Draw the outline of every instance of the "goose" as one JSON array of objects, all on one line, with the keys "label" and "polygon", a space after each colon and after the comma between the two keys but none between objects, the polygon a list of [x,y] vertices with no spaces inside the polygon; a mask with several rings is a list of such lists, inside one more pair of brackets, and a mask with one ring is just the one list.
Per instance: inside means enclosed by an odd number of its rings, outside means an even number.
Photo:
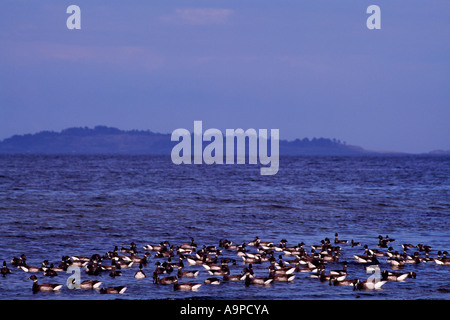
[{"label": "goose", "polygon": [[313,248],[311,251],[311,255],[308,255],[306,254],[300,257],[299,258],[299,263],[304,265],[311,264],[321,263],[323,262],[319,259],[319,255],[316,255],[315,251]]},{"label": "goose", "polygon": [[205,254],[204,256],[200,258],[186,257],[186,259],[190,266],[191,265],[202,265],[206,263],[206,259],[207,257]]},{"label": "goose", "polygon": [[450,258],[445,256],[448,254],[447,253],[447,251],[442,252],[442,258],[441,255],[441,251],[438,251],[438,258],[434,259],[434,262],[438,265],[450,265]]},{"label": "goose", "polygon": [[226,275],[230,274],[230,270],[227,264],[222,263],[222,264],[218,270],[216,267],[208,269],[207,269],[209,274],[214,275]]},{"label": "goose", "polygon": [[264,248],[272,248],[274,246],[273,242],[262,242],[259,237],[256,236],[254,240],[249,242],[248,245],[251,246],[256,246],[256,247],[260,246]]},{"label": "goose", "polygon": [[[182,245],[178,247],[180,249],[194,251],[197,247],[197,246],[194,242],[194,238],[191,237],[191,243],[189,244],[182,244]],[[177,250],[178,252],[178,249]]]},{"label": "goose", "polygon": [[7,273],[8,274],[11,273],[11,270],[7,267],[6,262],[5,260],[3,263],[2,269],[1,267],[0,273],[1,273],[3,277],[5,277]]},{"label": "goose", "polygon": [[393,247],[390,246],[385,253],[385,256],[388,257],[392,257],[394,256]]},{"label": "goose", "polygon": [[236,259],[225,258],[221,258],[223,259],[220,259],[220,263],[222,264],[226,264],[227,265],[231,263],[234,267],[236,264]]},{"label": "goose", "polygon": [[389,241],[385,239],[382,239],[384,238],[380,235],[377,237],[379,238],[378,247],[383,248],[388,248],[388,245]]},{"label": "goose", "polygon": [[410,276],[410,273],[399,273],[389,272],[386,270],[384,270],[381,274],[382,280],[385,281],[403,281]]},{"label": "goose", "polygon": [[371,255],[354,255],[354,259],[355,258],[357,262],[362,263],[366,263],[379,264],[379,262],[376,257],[377,256]]},{"label": "goose", "polygon": [[254,240],[249,242],[248,243],[249,246],[257,246],[259,244],[260,240],[258,236],[255,236]]},{"label": "goose", "polygon": [[213,277],[215,278],[208,278],[204,280],[205,284],[209,284],[218,285],[221,283],[220,279]]},{"label": "goose", "polygon": [[282,249],[286,248],[286,245],[288,241],[285,239],[281,239],[283,240],[280,240],[279,244],[279,248],[284,248]]},{"label": "goose", "polygon": [[167,261],[166,261],[161,264],[161,267],[165,269],[166,273],[170,273],[173,272],[174,269],[171,263]]},{"label": "goose", "polygon": [[338,286],[354,286],[357,282],[359,280],[355,279],[352,280],[348,279],[342,280],[340,281],[336,279],[330,278],[329,281],[329,285]]},{"label": "goose", "polygon": [[80,288],[83,289],[98,289],[102,283],[101,281],[95,280],[86,280],[80,283]]},{"label": "goose", "polygon": [[292,274],[276,274],[276,270],[272,269],[270,269],[269,272],[269,278],[272,279],[274,280],[272,281],[286,282],[290,282],[294,280],[296,276]]},{"label": "goose", "polygon": [[322,261],[327,262],[338,262],[339,260],[339,255],[333,252],[336,252],[332,250],[333,254],[326,254],[320,253],[320,257]]},{"label": "goose", "polygon": [[338,237],[338,233],[335,233],[335,238],[334,242],[335,244],[342,243],[348,243],[348,240],[339,240]]},{"label": "goose", "polygon": [[116,266],[112,266],[112,267],[109,274],[110,276],[110,277],[114,278],[118,276],[122,276],[122,272],[120,270],[120,265],[118,269]]},{"label": "goose", "polygon": [[129,248],[124,248],[123,246],[120,250],[120,252],[126,253],[137,254],[137,251],[136,244],[133,242],[132,241]]},{"label": "goose", "polygon": [[127,289],[127,287],[125,286],[117,286],[115,287],[101,288],[100,291],[101,294],[123,294]]},{"label": "goose", "polygon": [[388,246],[390,242],[394,242],[396,240],[394,239],[390,239],[388,235],[387,234],[384,240],[380,234],[378,237],[379,240],[378,247],[384,248],[388,248]]},{"label": "goose", "polygon": [[179,267],[183,268],[184,267],[184,263],[183,260],[184,256],[182,255],[178,258],[179,260],[179,262],[171,262],[171,257],[169,257],[167,263],[172,269],[175,268],[181,268]]},{"label": "goose", "polygon": [[219,245],[217,246],[221,247],[225,247],[233,245],[233,242],[226,239],[220,239],[219,241]]},{"label": "goose", "polygon": [[158,261],[155,263],[156,267],[154,272],[158,274],[162,274],[167,273],[166,268],[161,266],[161,263]]},{"label": "goose", "polygon": [[318,275],[320,274],[321,270],[325,269],[325,265],[322,263],[318,263],[314,264],[312,263],[308,263],[306,268],[300,268],[299,264],[296,268],[295,272],[310,272],[314,273]]},{"label": "goose", "polygon": [[420,251],[430,252],[432,249],[432,247],[427,245],[424,245],[419,243],[417,246],[417,247],[419,250]]},{"label": "goose", "polygon": [[166,251],[168,245],[170,248],[170,245],[168,241],[164,241],[166,242],[161,242],[160,244],[156,245],[152,245],[148,244],[143,247],[145,250],[152,251]]},{"label": "goose", "polygon": [[386,262],[390,263],[392,267],[393,266],[403,266],[405,263],[405,261],[401,255],[396,251],[395,251],[390,258],[386,259]]},{"label": "goose", "polygon": [[320,278],[323,273],[324,275],[325,267],[319,267],[321,268],[316,268],[310,275],[311,278]]},{"label": "goose", "polygon": [[246,244],[245,242],[240,245],[236,244],[232,244],[232,242],[226,242],[228,243],[224,243],[221,247],[222,247],[229,250],[240,250],[245,251]]},{"label": "goose", "polygon": [[271,272],[275,275],[290,275],[294,272],[296,268],[294,267],[289,267],[280,269],[276,269],[273,265],[269,266],[269,272]]},{"label": "goose", "polygon": [[304,253],[304,249],[302,248],[300,249],[283,249],[283,253],[288,256],[303,255]]},{"label": "goose", "polygon": [[48,292],[53,291],[58,291],[64,286],[61,284],[56,284],[44,283],[39,285],[37,277],[34,275],[33,275],[28,278],[32,280],[33,280],[33,284],[32,289],[33,293],[36,293],[40,291],[44,291]]},{"label": "goose", "polygon": [[85,270],[88,275],[99,275],[102,270],[101,264],[99,263],[91,263],[86,266]]},{"label": "goose", "polygon": [[[57,267],[64,271],[67,271],[67,268],[71,265],[72,261],[71,261],[69,256],[63,256],[61,260],[61,263]],[[98,259],[98,261],[101,261],[101,259]]]},{"label": "goose", "polygon": [[148,260],[149,256],[150,258],[150,253],[148,252],[146,252],[142,258],[136,255],[132,255],[129,257],[129,261],[131,261],[135,263],[144,264],[144,265],[147,264]]},{"label": "goose", "polygon": [[245,275],[241,275],[243,274],[239,275],[223,275],[223,281],[241,281],[245,279]]},{"label": "goose", "polygon": [[53,277],[58,275],[56,271],[55,272],[54,267],[52,263],[49,268],[44,271],[44,276],[46,276]]},{"label": "goose", "polygon": [[354,284],[354,290],[359,290],[363,289],[372,290],[376,290],[381,289],[381,287],[388,281],[368,281],[366,280],[362,282],[358,279]]},{"label": "goose", "polygon": [[347,261],[344,261],[343,264],[343,269],[341,270],[330,270],[330,275],[342,275],[347,274]]},{"label": "goose", "polygon": [[207,254],[214,255],[221,255],[222,253],[222,251],[221,250],[216,248],[216,246],[207,246],[203,245],[202,249],[198,251],[197,252],[197,256],[202,255],[209,255]]},{"label": "goose", "polygon": [[26,256],[27,255],[23,254],[19,257],[21,258],[13,257],[13,259],[9,262],[13,265],[17,267],[24,266],[26,265]]},{"label": "goose", "polygon": [[195,254],[196,258],[203,261],[203,263],[216,263],[218,259],[218,255],[215,251],[214,254],[213,252],[214,256],[211,256],[207,253],[206,253],[199,251],[196,255]]},{"label": "goose", "polygon": [[407,250],[412,248],[416,248],[417,247],[411,244],[403,244],[401,245],[404,250],[404,251],[408,251]]},{"label": "goose", "polygon": [[142,269],[143,267],[142,262],[139,267],[139,270],[135,273],[134,278],[139,279],[141,279],[146,278],[146,274],[144,273]]},{"label": "goose", "polygon": [[174,285],[174,289],[175,291],[179,290],[186,291],[198,291],[201,285],[200,283],[188,282],[184,282],[186,283],[175,283]]},{"label": "goose", "polygon": [[395,239],[389,238],[388,234],[387,236],[386,234],[385,239],[386,241],[391,242],[395,242]]},{"label": "goose", "polygon": [[208,272],[210,275],[217,276],[222,275],[226,275],[230,274],[230,271],[227,269],[224,269],[220,270],[208,270]]},{"label": "goose", "polygon": [[262,286],[269,285],[271,282],[272,284],[273,279],[271,278],[263,278],[251,277],[247,274],[245,277],[245,284],[246,286],[253,285],[264,285]]},{"label": "goose", "polygon": [[248,250],[246,249],[246,245],[244,242],[242,246],[238,246],[236,250],[237,250],[237,255],[240,256],[244,256]]},{"label": "goose", "polygon": [[206,263],[201,265],[208,271],[217,271],[222,270],[223,265],[221,265],[210,263]]},{"label": "goose", "polygon": [[253,257],[246,256],[242,256],[243,262],[245,264],[260,264],[262,262],[261,257],[260,255],[257,255]]},{"label": "goose", "polygon": [[335,280],[342,281],[346,279],[347,274],[339,275],[333,275],[329,274],[327,275],[325,274],[325,270],[322,269],[321,273],[320,274],[319,279],[322,283],[323,282],[331,280]]},{"label": "goose", "polygon": [[396,258],[392,259],[389,259],[385,261],[390,263],[392,267],[396,267],[405,265],[405,261],[401,259]]},{"label": "goose", "polygon": [[179,278],[184,277],[197,277],[199,273],[199,271],[198,270],[194,270],[182,271],[182,268],[179,268],[177,274]]},{"label": "goose", "polygon": [[116,257],[112,260],[115,261],[115,266],[120,266],[120,268],[131,268],[134,264],[134,262],[132,261],[122,261],[118,260],[118,258]]},{"label": "goose", "polygon": [[86,256],[71,256],[72,261],[75,261],[88,262],[92,259],[91,258]]},{"label": "goose", "polygon": [[69,264],[73,266],[79,267],[82,268],[80,267],[85,267],[89,262],[90,261],[75,260],[71,260]]},{"label": "goose", "polygon": [[357,246],[361,246],[361,243],[360,242],[356,242],[352,239],[351,241],[351,245],[352,247]]},{"label": "goose", "polygon": [[119,247],[115,246],[113,251],[110,251],[106,252],[104,256],[102,257],[105,259],[112,259],[113,257],[117,257],[118,255],[118,248]]},{"label": "goose", "polygon": [[429,252],[427,250],[425,253],[425,257],[423,257],[422,261],[426,263],[427,262],[434,262],[434,258],[430,258],[429,256]]},{"label": "goose", "polygon": [[298,265],[295,269],[295,272],[299,273],[306,272],[317,272],[318,270],[318,268],[316,267],[305,267],[303,268]]},{"label": "goose", "polygon": [[405,255],[404,259],[405,263],[413,264],[417,264],[421,262],[423,259],[424,258],[420,257],[418,252],[414,252],[413,256],[409,256]]},{"label": "goose", "polygon": [[282,251],[282,249],[276,248],[273,244],[273,242],[260,242],[259,247],[263,249],[264,250],[268,250],[275,249],[275,251]]},{"label": "goose", "polygon": [[131,256],[117,255],[119,256],[114,257],[113,259],[119,262],[119,261],[122,262],[128,263],[128,262],[132,261],[132,260]]},{"label": "goose", "polygon": [[386,253],[382,251],[375,249],[369,249],[369,253],[374,256],[381,257],[386,256]]},{"label": "goose", "polygon": [[153,283],[156,284],[162,284],[164,285],[168,284],[172,285],[173,284],[178,283],[178,278],[175,276],[169,276],[161,278],[160,278],[158,273],[154,272],[153,275]]},{"label": "goose", "polygon": [[156,258],[173,257],[174,257],[174,250],[172,246],[169,250],[160,251],[156,251],[158,252],[153,256]]},{"label": "goose", "polygon": [[252,268],[252,267],[247,268],[246,266],[245,269],[244,267],[241,273],[242,275],[247,276],[247,275],[251,278],[255,277],[254,276],[254,272]]}]

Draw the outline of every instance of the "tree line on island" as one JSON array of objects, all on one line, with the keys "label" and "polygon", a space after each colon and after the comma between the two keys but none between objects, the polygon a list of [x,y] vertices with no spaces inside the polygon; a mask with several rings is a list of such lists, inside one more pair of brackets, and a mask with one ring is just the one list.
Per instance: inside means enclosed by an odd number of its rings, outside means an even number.
[{"label": "tree line on island", "polygon": [[[0,142],[0,153],[10,153],[14,154],[21,153],[52,154],[138,154],[169,155],[176,142],[171,141],[171,134],[156,133],[149,130],[121,130],[116,128],[104,126],[97,126],[93,128],[81,127],[64,129],[60,132],[48,131],[43,131],[33,134],[15,135]],[[279,140],[280,155],[352,155],[377,154],[359,147],[349,145],[337,139],[321,138],[304,138],[290,141],[284,140]]]}]

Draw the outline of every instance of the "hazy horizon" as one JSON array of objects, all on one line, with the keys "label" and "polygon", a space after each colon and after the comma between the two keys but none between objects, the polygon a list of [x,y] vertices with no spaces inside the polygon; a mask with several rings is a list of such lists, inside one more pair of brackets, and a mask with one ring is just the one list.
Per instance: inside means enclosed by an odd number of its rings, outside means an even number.
[{"label": "hazy horizon", "polygon": [[[335,138],[368,150],[424,153],[434,150],[450,150],[450,91],[448,85],[450,78],[450,6],[443,0],[369,3],[354,0],[290,1],[276,3],[272,1],[196,0],[161,2],[156,1],[80,0],[75,3],[53,0],[34,2],[23,0],[7,0],[2,3],[0,13],[0,142],[12,136],[45,131],[60,131],[67,128],[103,125],[124,130],[150,130],[154,132],[169,133],[178,128],[193,130],[193,120],[202,120],[206,128],[260,128],[280,130],[280,139],[289,140],[317,137]],[[381,30],[370,30],[366,27],[367,7],[375,3],[381,7]],[[71,3],[81,7],[81,30],[68,30],[66,9]]]}]

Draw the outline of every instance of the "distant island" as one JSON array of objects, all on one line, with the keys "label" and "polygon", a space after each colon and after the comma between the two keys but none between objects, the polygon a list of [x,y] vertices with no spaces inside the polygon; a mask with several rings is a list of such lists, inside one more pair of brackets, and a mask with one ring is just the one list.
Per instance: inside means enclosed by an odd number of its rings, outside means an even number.
[{"label": "distant island", "polygon": [[[32,154],[138,154],[161,155],[169,155],[176,142],[171,141],[171,134],[154,133],[150,131],[134,130],[124,131],[116,128],[104,126],[97,126],[93,128],[83,127],[65,129],[60,132],[44,131],[35,134],[15,135],[0,142],[0,154],[19,154],[23,153]],[[291,140],[280,140],[280,155],[363,155],[378,154],[377,152],[367,151],[360,147],[348,145],[336,139],[320,138]]]}]

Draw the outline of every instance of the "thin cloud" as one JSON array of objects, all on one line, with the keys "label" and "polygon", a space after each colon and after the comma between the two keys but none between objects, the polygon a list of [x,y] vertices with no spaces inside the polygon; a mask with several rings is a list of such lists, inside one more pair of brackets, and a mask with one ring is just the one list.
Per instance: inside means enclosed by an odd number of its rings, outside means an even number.
[{"label": "thin cloud", "polygon": [[214,25],[223,24],[228,21],[230,16],[234,11],[229,9],[203,8],[197,8],[195,9],[175,9],[175,12],[171,14],[162,17],[163,21],[173,23],[177,23],[195,25]]},{"label": "thin cloud", "polygon": [[21,63],[25,63],[29,62],[34,63],[38,61],[63,61],[79,63],[89,63],[113,65],[118,67],[131,68],[137,68],[148,71],[162,67],[165,61],[164,57],[157,54],[148,48],[137,46],[103,46],[81,45],[72,45],[42,42],[28,42],[24,43],[17,43],[7,47],[0,56],[12,62]]}]

